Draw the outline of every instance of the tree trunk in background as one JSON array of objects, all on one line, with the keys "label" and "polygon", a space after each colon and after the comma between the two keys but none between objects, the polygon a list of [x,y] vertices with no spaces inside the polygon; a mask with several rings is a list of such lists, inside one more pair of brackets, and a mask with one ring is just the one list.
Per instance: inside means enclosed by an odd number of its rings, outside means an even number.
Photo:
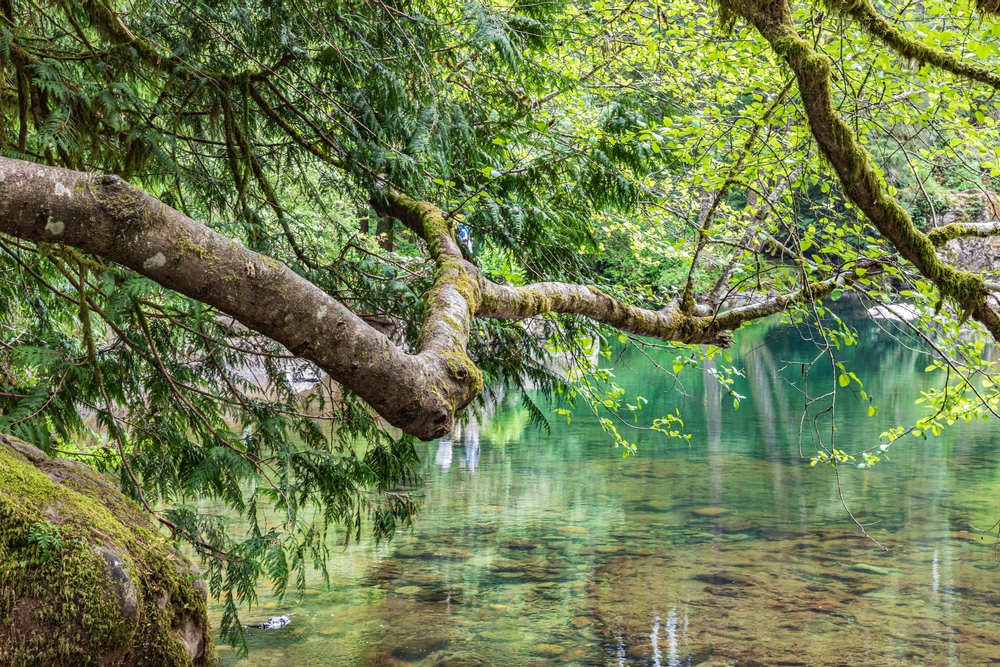
[{"label": "tree trunk in background", "polygon": [[392,252],[394,244],[394,218],[387,216],[381,216],[377,226],[377,234],[379,237],[379,244],[384,250]]}]

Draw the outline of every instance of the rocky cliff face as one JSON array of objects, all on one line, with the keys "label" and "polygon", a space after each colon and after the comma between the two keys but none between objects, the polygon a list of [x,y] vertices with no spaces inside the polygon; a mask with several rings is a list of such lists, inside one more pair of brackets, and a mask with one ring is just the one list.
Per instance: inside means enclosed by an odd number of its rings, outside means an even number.
[{"label": "rocky cliff face", "polygon": [[[1000,270],[1000,237],[955,239],[945,244],[939,251],[940,257],[958,268],[973,272],[991,272]],[[1000,220],[1000,198],[997,194],[974,189],[951,194],[949,198],[949,206],[937,214],[937,225],[942,226],[955,222],[991,222]]]},{"label": "rocky cliff face", "polygon": [[15,667],[208,667],[218,662],[207,618],[204,585],[189,562],[152,526],[148,517],[106,480],[85,464],[50,458],[32,445],[0,434],[0,665]]}]

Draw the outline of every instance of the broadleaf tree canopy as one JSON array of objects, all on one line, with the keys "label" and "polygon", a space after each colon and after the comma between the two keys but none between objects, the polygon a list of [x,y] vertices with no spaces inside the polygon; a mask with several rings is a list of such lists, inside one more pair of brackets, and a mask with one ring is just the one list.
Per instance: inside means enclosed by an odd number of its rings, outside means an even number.
[{"label": "broadleaf tree canopy", "polygon": [[[911,337],[945,374],[944,389],[923,396],[932,409],[919,424],[888,426],[883,439],[851,455],[822,440],[814,460],[868,467],[902,433],[935,433],[958,418],[985,418],[999,402],[981,335],[1000,336],[997,296],[990,275],[961,270],[938,251],[949,242],[1000,233],[997,215],[941,215],[959,193],[981,190],[990,208],[997,202],[998,24],[993,3],[750,0],[593,2],[382,0],[136,0],[0,0],[0,314],[0,426],[56,455],[77,457],[120,477],[122,488],[199,553],[208,568],[211,590],[227,602],[223,631],[240,642],[238,611],[263,576],[280,588],[324,562],[331,526],[356,539],[366,521],[377,537],[387,537],[415,511],[413,438],[440,438],[467,409],[481,409],[506,389],[531,387],[557,402],[583,401],[628,453],[621,412],[639,413],[642,399],[627,397],[588,352],[616,341],[676,348],[673,374],[721,352],[742,324],[775,314],[817,332],[822,358],[835,366],[842,387],[863,381],[836,359],[837,348],[859,342],[822,304],[849,289],[877,304],[906,301],[915,315]],[[216,498],[247,519],[241,539],[196,502]],[[683,435],[680,418],[670,414],[639,423],[669,435]],[[521,399],[538,427],[546,427],[546,409],[522,391]],[[719,373],[718,380],[739,401],[734,373]],[[456,241],[457,224],[471,231],[472,245]],[[260,520],[265,507],[281,518],[276,525]],[[298,392],[302,374],[323,379]]]}]

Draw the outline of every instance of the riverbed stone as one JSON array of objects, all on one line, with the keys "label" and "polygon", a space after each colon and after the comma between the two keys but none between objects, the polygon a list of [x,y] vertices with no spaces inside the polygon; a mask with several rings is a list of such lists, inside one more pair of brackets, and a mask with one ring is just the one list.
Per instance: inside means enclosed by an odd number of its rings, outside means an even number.
[{"label": "riverbed stone", "polygon": [[477,654],[469,652],[462,653],[458,653],[446,655],[439,659],[434,663],[434,667],[482,667],[488,663]]},{"label": "riverbed stone", "polygon": [[438,636],[428,635],[426,636],[414,636],[407,638],[391,649],[391,655],[395,658],[408,662],[422,660],[431,654],[446,648],[451,644],[452,640]]},{"label": "riverbed stone", "polygon": [[591,651],[585,648],[575,648],[558,657],[558,662],[563,663],[572,662],[578,660],[582,660],[586,658],[590,655]]},{"label": "riverbed stone", "polygon": [[533,654],[549,657],[556,657],[562,655],[566,651],[565,647],[556,644],[546,643],[540,643],[532,646],[530,650]]},{"label": "riverbed stone", "polygon": [[626,547],[622,545],[602,545],[594,547],[594,551],[598,553],[606,554],[617,553],[625,551]]},{"label": "riverbed stone", "polygon": [[514,539],[506,542],[504,546],[510,549],[518,551],[527,551],[536,549],[539,545],[529,540]]},{"label": "riverbed stone", "polygon": [[711,518],[718,517],[728,514],[730,510],[720,507],[706,507],[693,510],[692,513],[698,516]]},{"label": "riverbed stone", "polygon": [[409,596],[419,593],[423,590],[421,587],[415,586],[405,586],[395,590],[396,593]]}]

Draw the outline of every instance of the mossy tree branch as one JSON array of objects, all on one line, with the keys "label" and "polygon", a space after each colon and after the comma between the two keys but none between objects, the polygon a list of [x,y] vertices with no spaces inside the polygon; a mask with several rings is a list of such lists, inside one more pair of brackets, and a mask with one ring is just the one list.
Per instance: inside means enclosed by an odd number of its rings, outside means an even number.
[{"label": "mossy tree branch", "polygon": [[[747,322],[784,311],[792,305],[822,299],[836,289],[852,285],[859,278],[853,270],[810,284],[795,292],[770,298],[758,303],[715,314],[688,315],[676,301],[658,311],[641,308],[621,301],[590,285],[549,282],[520,286],[501,285],[487,280],[473,264],[463,259],[452,233],[451,224],[441,211],[432,205],[395,194],[388,194],[389,212],[427,241],[430,256],[438,266],[439,276],[442,271],[453,272],[471,311],[476,317],[521,319],[549,314],[570,314],[581,315],[623,331],[666,341],[727,347],[732,341],[731,331]],[[872,275],[882,266],[874,260],[858,264]],[[425,320],[424,331],[429,329]]]},{"label": "mossy tree branch", "polygon": [[953,223],[931,230],[928,234],[929,241],[936,247],[940,247],[952,239],[972,237],[985,238],[1000,235],[1000,222],[986,222],[982,223]]},{"label": "mossy tree branch", "polygon": [[299,356],[312,361],[367,402],[391,424],[426,440],[450,432],[454,412],[469,403],[482,388],[478,373],[456,365],[450,350],[430,330],[420,353],[407,354],[345,306],[279,262],[252,251],[206,227],[113,176],[100,176],[0,157],[0,232],[25,240],[68,245],[129,268],[162,285],[229,314],[247,326],[280,343]]},{"label": "mossy tree branch", "polygon": [[836,11],[843,13],[854,19],[861,28],[871,36],[908,60],[923,65],[929,65],[961,77],[986,84],[1000,91],[1000,75],[983,68],[962,61],[955,56],[943,50],[929,46],[905,34],[894,26],[876,10],[871,0],[829,0],[828,4]]},{"label": "mossy tree branch", "polygon": [[896,200],[886,193],[866,151],[834,108],[831,90],[831,64],[827,57],[816,51],[810,42],[799,35],[791,19],[791,12],[786,0],[769,0],[765,2],[741,2],[728,5],[727,11],[738,13],[750,22],[792,70],[795,75],[811,131],[821,151],[837,173],[846,195],[868,218],[885,238],[925,277],[937,286],[943,299],[953,299],[966,317],[972,315],[1000,341],[1000,318],[986,303],[988,293],[981,277],[949,266],[937,257],[934,242],[914,226],[908,214]]},{"label": "mossy tree branch", "polygon": [[552,313],[579,314],[631,333],[678,342],[729,345],[732,330],[748,321],[783,310],[796,301],[820,298],[851,280],[850,275],[811,285],[796,293],[718,315],[687,315],[675,307],[655,312],[626,304],[590,286],[545,282],[522,287],[504,286],[486,280],[475,266],[463,258],[453,235],[451,223],[436,206],[388,194],[389,212],[423,237],[436,267],[434,284],[425,296],[425,311],[417,352],[409,354],[324,291],[281,264],[215,232],[113,176],[103,176],[0,157],[0,233],[38,243],[56,243],[83,250],[133,270],[167,288],[212,306],[321,367],[332,377],[366,401],[391,424],[425,440],[450,432],[455,412],[465,407],[483,390],[483,377],[466,352],[473,317],[525,318]]}]

